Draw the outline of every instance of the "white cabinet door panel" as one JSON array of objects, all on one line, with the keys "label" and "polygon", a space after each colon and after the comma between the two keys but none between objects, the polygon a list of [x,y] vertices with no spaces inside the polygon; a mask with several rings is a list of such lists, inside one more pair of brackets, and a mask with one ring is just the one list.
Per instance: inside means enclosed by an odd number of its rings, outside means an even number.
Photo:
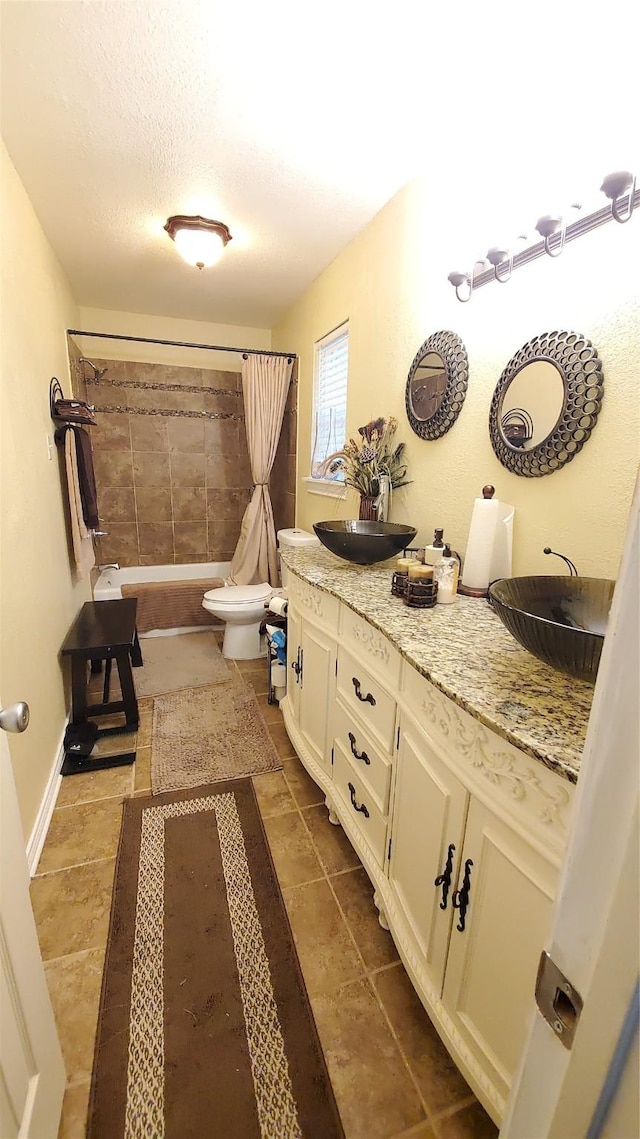
[{"label": "white cabinet door panel", "polygon": [[287,684],[286,698],[291,708],[295,721],[299,722],[300,704],[300,683],[297,671],[299,666],[301,625],[300,618],[297,612],[290,607],[287,616],[287,641],[286,645],[287,659]]},{"label": "white cabinet door panel", "polygon": [[302,737],[316,760],[327,773],[331,775],[331,725],[335,691],[335,671],[336,649],[335,642],[319,629],[303,621],[300,639],[301,655],[299,726]]},{"label": "white cabinet door panel", "polygon": [[[402,722],[393,809],[392,842],[389,876],[397,900],[412,931],[425,972],[434,988],[441,994],[451,923],[451,900],[460,861],[461,843],[469,794],[421,734],[406,721]],[[446,908],[442,910],[443,890],[435,881],[446,867],[449,844],[453,844],[451,884],[446,901]]]},{"label": "white cabinet door panel", "polygon": [[554,867],[478,800],[470,799],[460,873],[461,880],[466,860],[471,860],[469,902],[462,933],[458,928],[460,911],[455,911],[447,964],[444,1001],[467,1045],[476,1055],[502,1095],[507,1096],[525,1038],[528,1017],[534,1004],[534,990],[539,956],[549,929],[557,873]]}]

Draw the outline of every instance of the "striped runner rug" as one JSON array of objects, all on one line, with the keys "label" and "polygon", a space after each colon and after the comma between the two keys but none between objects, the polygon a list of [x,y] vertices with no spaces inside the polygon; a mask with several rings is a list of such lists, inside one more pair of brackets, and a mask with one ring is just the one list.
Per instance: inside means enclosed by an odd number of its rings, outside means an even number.
[{"label": "striped runner rug", "polygon": [[87,1133],[90,1139],[343,1139],[342,1130],[251,783],[248,779],[200,787],[196,790],[125,801],[100,1008]]}]

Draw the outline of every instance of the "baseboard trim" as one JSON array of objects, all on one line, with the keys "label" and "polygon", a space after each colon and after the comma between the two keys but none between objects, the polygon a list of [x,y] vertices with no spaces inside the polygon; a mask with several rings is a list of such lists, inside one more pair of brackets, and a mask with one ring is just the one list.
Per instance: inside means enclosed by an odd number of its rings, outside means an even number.
[{"label": "baseboard trim", "polygon": [[60,773],[64,758],[63,739],[69,722],[67,717],[64,724],[56,754],[31,834],[27,843],[26,850],[27,861],[30,877],[33,878],[36,872],[40,856],[44,845],[61,784],[61,777]]}]

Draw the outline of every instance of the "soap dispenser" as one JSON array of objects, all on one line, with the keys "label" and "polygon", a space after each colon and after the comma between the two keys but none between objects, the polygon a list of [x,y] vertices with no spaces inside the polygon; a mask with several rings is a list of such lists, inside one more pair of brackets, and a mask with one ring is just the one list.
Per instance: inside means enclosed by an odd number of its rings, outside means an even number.
[{"label": "soap dispenser", "polygon": [[429,564],[435,566],[441,562],[444,552],[443,529],[435,529],[434,536],[434,540],[432,544],[425,547],[424,556],[424,560],[425,564]]},{"label": "soap dispenser", "polygon": [[447,544],[444,548],[443,556],[440,562],[434,569],[434,577],[438,584],[437,603],[444,604],[452,603],[456,600],[460,565],[460,559]]}]

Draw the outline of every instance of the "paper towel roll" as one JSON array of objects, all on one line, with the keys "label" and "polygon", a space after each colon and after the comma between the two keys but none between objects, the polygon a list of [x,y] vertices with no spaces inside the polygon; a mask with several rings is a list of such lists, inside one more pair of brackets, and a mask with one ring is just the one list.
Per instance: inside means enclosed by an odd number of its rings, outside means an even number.
[{"label": "paper towel roll", "polygon": [[286,616],[288,606],[288,602],[286,598],[279,596],[272,596],[268,604],[268,608],[275,613],[282,616]]},{"label": "paper towel roll", "polygon": [[511,576],[512,528],[514,509],[511,505],[492,498],[475,498],[461,584],[468,589],[479,590],[487,590],[489,583],[499,577]]}]

